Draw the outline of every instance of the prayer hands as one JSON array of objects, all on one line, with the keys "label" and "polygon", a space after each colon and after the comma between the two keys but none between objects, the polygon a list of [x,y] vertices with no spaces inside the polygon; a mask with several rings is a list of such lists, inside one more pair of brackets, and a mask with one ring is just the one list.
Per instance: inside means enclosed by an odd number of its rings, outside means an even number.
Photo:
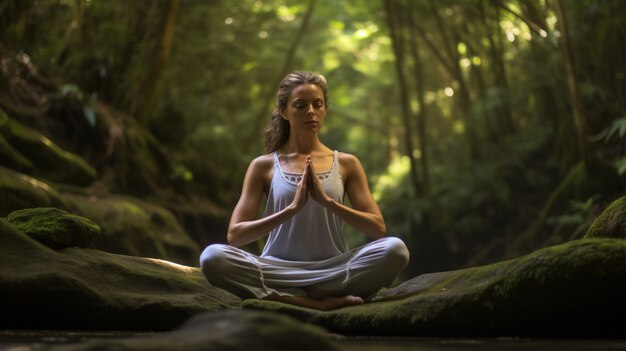
[{"label": "prayer hands", "polygon": [[302,178],[298,184],[296,189],[296,193],[292,205],[296,210],[300,210],[305,204],[308,198],[308,186],[309,182],[308,180],[310,172],[311,172],[310,167],[310,160],[308,156],[306,162],[305,167]]},{"label": "prayer hands", "polygon": [[316,201],[322,205],[326,204],[330,199],[328,195],[325,192],[316,173],[312,162],[310,156],[307,156],[307,162],[306,167],[310,168],[309,169],[308,176],[308,187],[307,185],[309,195]]},{"label": "prayer hands", "polygon": [[295,196],[292,205],[297,210],[301,209],[305,204],[309,196],[322,205],[326,204],[330,199],[323,189],[319,179],[316,175],[314,167],[310,156],[307,156],[302,178],[297,187]]}]

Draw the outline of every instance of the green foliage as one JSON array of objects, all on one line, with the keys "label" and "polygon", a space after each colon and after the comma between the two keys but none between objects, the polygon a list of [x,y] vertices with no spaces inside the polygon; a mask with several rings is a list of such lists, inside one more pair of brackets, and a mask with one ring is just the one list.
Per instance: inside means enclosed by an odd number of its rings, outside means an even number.
[{"label": "green foliage", "polygon": [[619,155],[613,159],[613,164],[617,172],[620,176],[626,174],[626,156],[623,155],[624,151],[624,144],[626,141],[626,117],[622,117],[615,119],[604,129],[594,137],[594,141],[602,141],[606,144],[609,145],[615,142],[619,142]]},{"label": "green foliage", "polygon": [[623,175],[626,174],[626,156],[619,159],[616,161],[615,161],[614,165],[619,175]]},{"label": "green foliage", "polygon": [[596,140],[602,140],[606,143],[610,143],[615,135],[619,139],[623,139],[626,135],[626,117],[620,117],[622,118],[617,118],[612,121],[608,127],[603,130],[597,135],[595,137]]},{"label": "green foliage", "polygon": [[[77,100],[82,122],[94,130],[105,124],[108,132],[126,130],[108,141],[117,148],[115,169],[128,183],[112,190],[165,194],[172,181],[198,197],[210,198],[229,211],[237,199],[248,162],[262,151],[262,130],[269,120],[280,72],[298,69],[318,71],[328,78],[331,102],[321,139],[332,148],[358,155],[366,171],[373,191],[386,217],[389,231],[425,248],[426,262],[420,269],[442,269],[464,264],[496,240],[522,232],[539,216],[545,202],[578,157],[561,46],[562,35],[553,1],[452,1],[404,0],[388,1],[396,11],[390,18],[383,2],[360,0],[347,2],[317,1],[305,35],[295,40],[310,2],[257,0],[180,1],[177,9],[171,50],[166,60],[158,62],[169,1],[28,1],[6,1],[0,8],[0,42],[14,52],[24,52],[49,75],[64,77],[57,98]],[[626,174],[624,151],[626,120],[624,114],[626,83],[626,30],[626,2],[619,0],[595,1],[565,1],[576,74],[589,135],[596,135],[592,153],[602,162],[613,163],[620,176]],[[549,228],[579,226],[610,193],[599,198],[573,194],[558,201]],[[154,72],[159,72],[143,114],[110,122],[94,104],[100,100],[130,114],[137,107]],[[399,90],[388,18],[395,19],[404,55],[399,68],[408,85],[404,93]],[[0,153],[18,169],[30,168],[23,150],[0,138]],[[409,125],[402,124],[401,93],[407,94]],[[409,179],[412,157],[418,166],[416,179]],[[136,126],[148,129],[152,134],[133,134]],[[94,154],[108,149],[85,146]],[[290,61],[287,56],[291,47],[296,49]],[[406,149],[407,141],[413,142],[414,150]]]},{"label": "green foliage", "polygon": [[80,89],[76,84],[66,84],[62,85],[59,91],[55,97],[61,99],[68,98],[71,94],[83,107],[82,111],[84,115],[85,119],[90,127],[95,127],[97,115],[94,109],[86,99],[83,93]]},{"label": "green foliage", "polygon": [[577,237],[588,228],[591,215],[592,216],[596,214],[593,211],[593,205],[602,197],[598,194],[596,194],[583,201],[570,200],[570,209],[565,213],[555,217],[548,218],[547,222],[552,225],[557,226],[569,226],[574,228],[572,235],[572,237]]}]

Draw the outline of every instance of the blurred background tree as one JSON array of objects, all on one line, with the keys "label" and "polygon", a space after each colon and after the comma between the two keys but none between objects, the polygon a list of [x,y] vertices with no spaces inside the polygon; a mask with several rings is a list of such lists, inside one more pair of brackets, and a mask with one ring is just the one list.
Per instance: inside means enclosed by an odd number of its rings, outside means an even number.
[{"label": "blurred background tree", "polygon": [[[262,132],[270,116],[277,84],[286,73],[296,69],[318,71],[328,78],[331,104],[321,139],[332,148],[358,155],[368,173],[372,190],[384,213],[390,234],[404,237],[413,253],[409,274],[457,268],[514,257],[540,247],[578,238],[601,207],[624,191],[626,122],[626,2],[619,0],[387,0],[375,1],[163,0],[5,0],[0,6],[0,43],[5,53],[24,53],[43,71],[81,92],[85,104],[96,99],[127,113],[155,137],[175,166],[168,176],[181,180],[188,197],[202,197],[229,213],[237,199],[248,162],[262,151]],[[364,238],[349,230],[351,244],[361,244]]]}]

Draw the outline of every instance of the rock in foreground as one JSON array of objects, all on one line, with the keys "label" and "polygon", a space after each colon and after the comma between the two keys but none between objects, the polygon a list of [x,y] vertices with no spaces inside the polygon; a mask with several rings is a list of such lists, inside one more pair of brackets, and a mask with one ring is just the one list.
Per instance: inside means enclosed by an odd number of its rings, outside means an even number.
[{"label": "rock in foreground", "polygon": [[56,208],[33,208],[31,209],[25,209],[13,212],[7,217],[7,221],[12,224],[20,231],[41,243],[53,249],[60,249],[70,247],[88,247],[100,232],[100,227],[88,219],[67,212]]},{"label": "rock in foreground", "polygon": [[626,239],[626,197],[621,197],[609,205],[594,221],[591,225],[584,238],[595,238],[602,237]]},{"label": "rock in foreground", "polygon": [[44,207],[55,207],[90,219],[101,227],[101,232],[92,243],[92,247],[109,252],[134,256],[155,257],[187,265],[197,265],[200,252],[199,246],[190,238],[173,213],[163,207],[132,197],[114,194],[102,195],[92,195],[74,188],[70,191],[59,191],[54,185],[11,170],[0,166],[0,216],[6,216],[17,210]]},{"label": "rock in foreground", "polygon": [[[589,238],[543,249],[520,258],[485,266],[418,276],[395,288],[382,291],[369,303],[328,312],[322,312],[268,301],[248,300],[242,304],[246,308],[278,311],[337,333],[351,335],[369,335],[478,337],[483,336],[562,337],[626,337],[626,240],[613,238]],[[111,254],[95,250],[71,247],[55,250],[28,236],[20,227],[0,218],[0,328],[57,329],[162,330],[175,328],[191,316],[203,312],[237,308],[242,300],[224,291],[210,286],[198,269],[160,260]],[[227,317],[216,326],[236,324],[243,318],[253,324],[265,320],[232,315],[232,321]]]},{"label": "rock in foreground", "polygon": [[420,276],[412,279],[395,288],[379,293],[375,302],[328,312],[322,312],[259,300],[244,301],[244,308],[279,311],[324,327],[333,332],[351,335],[446,336],[513,336],[536,337],[626,337],[626,239],[586,239],[546,248],[520,258],[486,266]]},{"label": "rock in foreground", "polygon": [[200,312],[220,310],[238,306],[240,299],[222,290],[210,286],[197,268],[184,266],[161,260],[112,254],[90,249],[66,248],[57,251],[44,245],[28,236],[6,220],[0,218],[0,312],[0,328],[17,329],[148,330],[165,330],[174,328],[191,316]]},{"label": "rock in foreground", "polygon": [[228,311],[201,314],[192,318],[179,328],[171,332],[147,336],[104,340],[94,340],[79,344],[55,346],[48,349],[52,351],[113,350],[125,351],[138,350],[168,351],[177,350],[202,350],[211,351],[252,350],[265,351],[284,350],[319,351],[339,349],[329,340],[323,329],[314,326],[301,323],[288,316],[268,312],[232,310]]}]

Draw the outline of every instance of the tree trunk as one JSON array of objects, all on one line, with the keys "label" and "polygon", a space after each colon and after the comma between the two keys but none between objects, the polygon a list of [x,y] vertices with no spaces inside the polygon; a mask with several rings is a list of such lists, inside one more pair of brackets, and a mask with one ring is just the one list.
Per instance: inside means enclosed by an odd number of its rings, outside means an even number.
[{"label": "tree trunk", "polygon": [[397,77],[400,96],[401,110],[401,117],[405,134],[404,141],[406,154],[409,158],[410,162],[410,182],[415,195],[419,194],[420,188],[420,184],[417,171],[417,164],[413,152],[414,148],[413,143],[413,129],[410,123],[410,115],[408,91],[403,71],[404,55],[403,38],[397,15],[396,8],[393,0],[384,0],[387,24],[390,30],[395,58],[395,66]]},{"label": "tree trunk", "polygon": [[574,124],[579,155],[580,159],[585,167],[588,167],[591,157],[590,146],[588,142],[589,138],[588,128],[585,119],[584,107],[581,99],[574,67],[574,59],[569,37],[569,30],[563,0],[556,0],[555,4],[559,27],[561,31],[560,43],[560,47],[566,75],[568,88],[572,106],[572,115]]},{"label": "tree trunk", "polygon": [[66,60],[69,48],[75,33],[81,34],[82,30],[85,8],[84,0],[75,0],[75,13],[74,18],[69,24],[67,28],[62,42],[61,47],[56,57],[56,63],[61,67],[63,67],[65,60]]},{"label": "tree trunk", "polygon": [[[459,60],[460,58],[457,48],[458,40],[452,40],[457,38],[456,33],[448,34],[446,28],[450,27],[443,24],[444,22],[433,0],[429,1],[431,14],[436,20],[437,26],[443,41],[444,52],[447,54],[448,59],[444,60],[449,64],[445,65],[452,77],[460,85],[456,91],[454,100],[462,117],[465,127],[468,144],[469,155],[471,160],[475,160],[479,156],[478,142],[478,138],[475,127],[469,120],[471,104],[471,100],[466,80],[463,75]],[[433,51],[437,50],[434,44],[430,46]],[[420,33],[425,33],[421,29]],[[441,58],[441,55],[435,55]]]},{"label": "tree trunk", "polygon": [[496,17],[494,21],[498,24],[494,30],[493,26],[488,23],[487,19],[488,15],[485,10],[482,0],[480,3],[480,9],[489,45],[489,55],[491,60],[495,85],[498,90],[499,107],[498,108],[498,118],[501,132],[508,135],[514,133],[514,124],[511,115],[511,111],[508,100],[508,84],[503,59],[503,44],[495,41],[494,38],[501,38],[499,23],[499,12],[496,7]]},{"label": "tree trunk", "polygon": [[[537,81],[543,81],[539,88],[534,94],[536,101],[536,112],[537,118],[541,119],[548,118],[552,131],[556,133],[559,123],[558,114],[556,110],[557,105],[553,103],[555,94],[553,90],[539,77],[535,75]],[[543,28],[547,28],[545,14],[537,0],[527,0],[521,7],[525,17],[533,23],[537,23],[542,29],[546,33]],[[534,62],[541,62],[544,58],[545,53],[541,51],[541,46],[538,41],[544,40],[545,36],[535,31],[531,31],[530,51]]]},{"label": "tree trunk", "polygon": [[[419,145],[421,152],[420,162],[421,178],[421,192],[426,198],[430,198],[429,179],[428,152],[427,132],[427,108],[425,100],[425,93],[424,80],[422,66],[422,62],[418,49],[417,36],[410,36],[410,47],[413,60],[413,68],[416,86],[417,101],[419,107],[419,111],[417,115],[418,125],[417,131],[419,138]],[[414,28],[413,9],[409,6],[407,13],[407,17],[409,24],[409,28]]]},{"label": "tree trunk", "polygon": [[[487,97],[485,80],[480,66],[471,62],[470,73],[475,83],[475,90],[479,101],[483,104],[486,102]],[[491,113],[488,115],[483,116],[485,132],[488,136],[490,141],[495,145],[497,145],[500,139],[500,134],[499,130],[495,124],[496,123],[494,115]],[[471,43],[466,42],[469,57],[479,56]],[[482,113],[487,113],[483,108]]]},{"label": "tree trunk", "polygon": [[138,118],[142,119],[146,118],[145,114],[147,110],[147,106],[155,92],[160,77],[163,69],[170,55],[172,46],[176,15],[179,4],[179,0],[168,0],[167,5],[163,14],[163,21],[162,29],[157,48],[155,57],[144,79],[135,93],[135,97],[132,102],[131,107],[131,113]]}]

